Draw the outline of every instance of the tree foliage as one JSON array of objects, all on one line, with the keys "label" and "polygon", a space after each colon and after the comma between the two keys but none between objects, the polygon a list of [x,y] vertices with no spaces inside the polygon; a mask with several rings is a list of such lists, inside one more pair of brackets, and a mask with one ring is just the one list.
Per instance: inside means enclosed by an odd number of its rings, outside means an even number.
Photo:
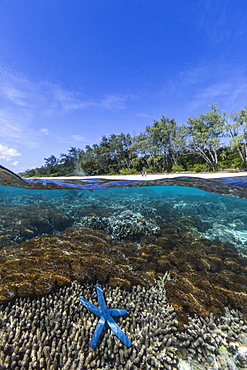
[{"label": "tree foliage", "polygon": [[211,107],[211,111],[204,114],[200,114],[197,118],[195,117],[189,117],[187,121],[188,125],[186,129],[188,134],[188,148],[203,158],[213,170],[216,170],[218,166],[218,150],[220,147],[220,138],[223,137],[225,124],[223,116],[220,112],[218,105],[214,103],[209,107]]},{"label": "tree foliage", "polygon": [[247,108],[246,106],[244,110],[237,111],[232,115],[230,115],[226,116],[226,129],[231,139],[230,140],[230,145],[232,149],[237,149],[239,155],[246,167],[247,159]]},{"label": "tree foliage", "polygon": [[58,164],[58,159],[53,155],[49,156],[51,157],[45,158],[44,157],[45,163],[45,165],[43,166],[48,167],[53,167]]},{"label": "tree foliage", "polygon": [[[129,133],[112,134],[108,137],[103,135],[100,142],[92,145],[86,145],[84,149],[72,147],[66,153],[62,153],[58,159],[53,155],[44,159],[44,166],[22,173],[21,176],[63,176],[79,174],[87,174],[132,173],[144,171],[151,172],[179,172],[184,170],[191,171],[204,171],[228,168],[245,168],[247,163],[247,107],[228,115],[220,110],[218,104],[214,103],[210,106],[210,111],[195,117],[189,117],[186,123],[179,126],[176,121],[165,116],[161,116],[159,120],[154,120],[152,124],[145,127],[144,132],[132,137]],[[229,138],[229,146],[223,144],[221,140]]]}]

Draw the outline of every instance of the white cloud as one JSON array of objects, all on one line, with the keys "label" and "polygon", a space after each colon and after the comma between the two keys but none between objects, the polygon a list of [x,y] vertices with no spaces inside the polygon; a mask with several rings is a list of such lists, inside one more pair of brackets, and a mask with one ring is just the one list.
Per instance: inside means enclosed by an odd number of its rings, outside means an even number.
[{"label": "white cloud", "polygon": [[83,143],[91,144],[91,142],[88,138],[81,135],[73,134],[75,135],[71,135],[64,137],[66,136],[61,136],[57,135],[56,138],[55,136],[56,142],[68,145],[68,146],[72,146],[76,144],[75,143]]},{"label": "white cloud", "polygon": [[188,105],[190,111],[197,109],[201,106],[206,104],[210,104],[214,102],[218,102],[219,98],[221,100],[229,95],[231,88],[230,90],[231,84],[228,82],[224,82],[216,84],[218,83],[209,85],[203,89],[199,89],[197,93],[194,94],[193,99]]},{"label": "white cloud", "polygon": [[12,160],[13,158],[21,155],[16,149],[12,148],[10,148],[5,145],[0,144],[0,159],[2,159],[8,161]]},{"label": "white cloud", "polygon": [[49,135],[50,133],[48,129],[46,128],[42,128],[41,127],[40,132],[45,135]]},{"label": "white cloud", "polygon": [[131,96],[125,95],[109,94],[98,99],[85,99],[80,93],[62,88],[59,85],[48,82],[43,82],[35,83],[31,81],[26,77],[20,74],[14,73],[0,66],[0,97],[20,108],[29,109],[33,112],[39,111],[40,113],[49,115],[56,111],[68,111],[85,109],[91,107],[110,109],[124,109],[126,100]]},{"label": "white cloud", "polygon": [[1,89],[5,96],[15,104],[18,105],[23,106],[27,106],[27,102],[26,104],[25,99],[26,98],[25,94],[23,91],[19,90],[14,87],[10,85],[2,85],[2,87]]},{"label": "white cloud", "polygon": [[96,107],[97,106],[107,109],[114,109],[112,110],[121,109],[125,109],[126,107],[126,101],[128,97],[126,96],[121,96],[113,94],[109,95],[108,95],[101,100],[100,102],[96,103]]},{"label": "white cloud", "polygon": [[0,136],[6,138],[11,137],[9,138],[18,139],[22,137],[22,132],[25,127],[20,123],[22,122],[18,122],[18,117],[17,117],[12,113],[13,114],[6,112],[8,111],[0,110]]},{"label": "white cloud", "polygon": [[[0,66],[0,136],[7,140],[9,145],[13,146],[13,143],[18,143],[30,148],[36,148],[43,144],[44,135],[51,135],[49,129],[44,127],[40,128],[41,122],[54,117],[76,111],[81,111],[87,109],[98,109],[115,110],[124,109],[126,101],[131,97],[127,95],[119,96],[116,94],[110,94],[94,99],[86,98],[79,93],[71,90],[67,90],[56,84],[42,81],[34,82],[22,75],[7,69]],[[73,136],[75,141],[84,141],[83,137],[77,135]]]},{"label": "white cloud", "polygon": [[193,95],[192,99],[188,104],[189,111],[195,110],[200,108],[201,106],[215,102],[217,103],[229,112],[239,109],[244,107],[247,96],[247,79],[229,78],[228,80],[217,83],[213,83],[209,84],[205,88],[201,88]]},{"label": "white cloud", "polygon": [[191,68],[185,69],[168,81],[163,90],[163,96],[172,96],[174,100],[176,99],[180,101],[180,104],[184,104],[184,110],[189,114],[194,111],[200,111],[214,102],[218,103],[220,107],[230,113],[235,110],[243,108],[247,100],[247,85],[246,68],[234,68],[226,62],[219,61],[218,63],[214,61],[214,62],[201,63]]},{"label": "white cloud", "polygon": [[147,118],[154,118],[149,114],[142,113],[138,113],[137,112],[136,117]]},{"label": "white cloud", "polygon": [[15,161],[11,163],[11,165],[16,166],[19,164],[19,161]]},{"label": "white cloud", "polygon": [[71,135],[71,138],[76,142],[83,142],[87,139],[86,138],[80,135]]}]

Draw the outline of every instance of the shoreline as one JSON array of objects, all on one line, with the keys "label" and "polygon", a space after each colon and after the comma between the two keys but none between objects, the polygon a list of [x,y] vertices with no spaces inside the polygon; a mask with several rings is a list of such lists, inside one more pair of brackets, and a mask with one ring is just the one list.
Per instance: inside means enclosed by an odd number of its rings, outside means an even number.
[{"label": "shoreline", "polygon": [[247,177],[247,171],[245,172],[227,172],[205,173],[184,173],[162,174],[148,174],[145,176],[140,175],[142,174],[136,175],[101,175],[95,176],[97,175],[87,176],[71,176],[65,177],[67,176],[55,177],[40,177],[40,179],[57,179],[80,180],[99,179],[118,180],[147,181],[152,180],[163,179],[167,179],[179,177],[193,177],[207,179],[213,179],[229,177]]}]

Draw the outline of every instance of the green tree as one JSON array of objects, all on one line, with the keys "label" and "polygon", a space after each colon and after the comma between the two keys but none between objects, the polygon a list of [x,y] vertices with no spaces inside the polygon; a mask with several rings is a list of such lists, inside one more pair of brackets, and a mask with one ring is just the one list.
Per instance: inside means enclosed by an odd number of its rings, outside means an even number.
[{"label": "green tree", "polygon": [[60,167],[60,168],[64,175],[66,175],[77,174],[79,171],[80,173],[80,159],[79,161],[81,149],[73,147],[72,147],[68,150],[68,154],[61,153],[59,161]]},{"label": "green tree", "polygon": [[85,151],[83,150],[80,151],[79,156],[79,164],[82,172],[83,172],[90,175],[91,174],[93,174],[97,172],[97,166],[94,151],[93,153],[93,148],[88,145],[85,146]]},{"label": "green tree", "polygon": [[45,165],[43,166],[48,167],[52,167],[56,165],[57,163],[58,165],[58,159],[53,155],[49,156],[51,157],[45,158],[44,157],[45,163]]},{"label": "green tree", "polygon": [[133,142],[133,138],[128,134],[124,134],[122,133],[118,135],[112,134],[108,137],[102,136],[101,140],[99,144],[93,144],[92,147],[88,146],[85,147],[85,152],[81,153],[80,158],[80,164],[83,170],[88,173],[89,168],[89,164],[94,168],[94,172],[98,174],[113,172],[118,173],[122,169],[130,169],[132,164],[132,159],[136,157],[136,150],[132,146]]},{"label": "green tree", "polygon": [[232,115],[227,115],[225,120],[226,122],[226,130],[229,136],[231,137],[230,142],[231,149],[234,150],[236,149],[240,157],[243,162],[245,167],[246,167],[247,163],[247,108],[246,106],[244,110],[237,111]]},{"label": "green tree", "polygon": [[108,173],[112,162],[112,154],[110,146],[109,140],[106,136],[102,136],[101,140],[99,144],[93,144],[92,148],[95,155],[95,157],[97,168],[97,173],[101,174],[104,173]]},{"label": "green tree", "polygon": [[220,138],[223,137],[225,125],[224,114],[219,111],[219,106],[215,103],[210,105],[211,111],[204,114],[199,114],[198,118],[194,117],[189,117],[187,121],[188,126],[187,127],[188,141],[188,148],[200,156],[208,163],[212,170],[216,170],[218,165],[218,156],[217,152],[220,146]]},{"label": "green tree", "polygon": [[118,135],[112,134],[111,134],[109,138],[110,150],[112,154],[112,158],[113,162],[117,165],[118,170],[122,169],[126,169],[130,170],[131,169],[132,161],[137,156],[135,148],[133,146],[134,140],[131,136],[130,134],[126,134],[122,133]]},{"label": "green tree", "polygon": [[159,171],[170,170],[173,165],[179,165],[179,155],[181,150],[182,152],[185,142],[185,132],[181,129],[179,129],[175,120],[162,116],[159,121],[153,121],[153,126],[147,126],[145,131],[146,141],[146,145],[149,151],[150,157],[148,161],[153,163],[153,166],[158,168]]},{"label": "green tree", "polygon": [[136,154],[138,159],[133,159],[132,162],[132,166],[134,166],[134,168],[139,168],[137,169],[142,170],[149,167],[149,163],[148,160],[150,156],[150,147],[149,140],[146,134],[144,133],[140,133],[140,134],[134,137],[133,139],[133,143],[131,147],[133,148]]}]

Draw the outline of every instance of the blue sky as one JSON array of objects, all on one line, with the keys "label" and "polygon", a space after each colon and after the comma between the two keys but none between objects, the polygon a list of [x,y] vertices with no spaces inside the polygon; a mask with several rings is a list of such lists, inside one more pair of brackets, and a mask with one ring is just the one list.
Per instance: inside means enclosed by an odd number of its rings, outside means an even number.
[{"label": "blue sky", "polygon": [[1,0],[0,5],[0,164],[16,172],[41,166],[45,158],[53,154],[58,157],[72,146],[83,148],[88,144],[98,143],[103,135],[123,133],[138,134],[162,115],[173,118],[180,124],[185,123],[188,117],[207,112],[209,103],[217,102],[228,114],[247,105],[247,0],[51,0]]}]

